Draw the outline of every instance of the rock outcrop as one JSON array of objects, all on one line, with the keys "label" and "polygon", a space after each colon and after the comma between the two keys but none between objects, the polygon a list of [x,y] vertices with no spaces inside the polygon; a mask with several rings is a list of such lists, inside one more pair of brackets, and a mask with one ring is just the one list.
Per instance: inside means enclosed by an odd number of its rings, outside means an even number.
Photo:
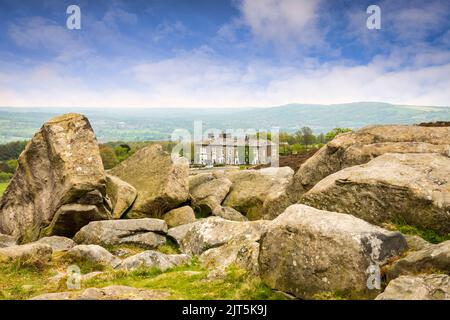
[{"label": "rock outcrop", "polygon": [[174,208],[187,201],[189,197],[188,174],[189,176],[189,164],[186,159],[179,157],[173,157],[168,153],[162,150],[161,145],[152,145],[138,150],[136,153],[109,171],[109,173],[116,176],[130,184],[137,189],[138,195],[131,208],[127,213],[128,218],[160,217],[166,212]]},{"label": "rock outcrop", "polygon": [[170,211],[164,214],[164,219],[166,222],[169,228],[175,227],[181,225],[188,224],[194,222],[195,222],[196,219],[195,214],[193,210],[190,206],[184,206],[179,208],[173,209]]},{"label": "rock outcrop", "polygon": [[182,254],[165,254],[155,251],[149,250],[124,259],[118,267],[118,269],[133,270],[141,268],[155,268],[164,271],[171,268],[188,263],[191,259],[190,255]]},{"label": "rock outcrop", "polygon": [[98,245],[77,245],[69,250],[66,254],[66,258],[76,263],[81,261],[103,266],[109,266],[113,268],[117,267],[120,264],[121,260],[113,255],[108,251],[102,247]]},{"label": "rock outcrop", "polygon": [[126,244],[138,246],[147,249],[153,249],[166,243],[165,235],[167,232],[167,226],[164,220],[149,218],[143,218],[141,219],[126,219],[120,220],[98,221],[92,222],[85,226],[75,235],[74,240],[80,244],[95,244],[104,246],[111,245],[117,245]]},{"label": "rock outcrop", "polygon": [[346,168],[325,178],[318,183],[301,198],[299,202],[321,209],[352,214],[371,223],[378,224],[394,221],[403,221],[410,225],[425,229],[433,230],[442,234],[450,233],[450,158],[439,154],[415,153],[408,154],[385,154],[374,159],[367,164]]},{"label": "rock outcrop", "polygon": [[113,210],[112,211],[112,215],[113,219],[120,219],[125,212],[129,209],[135,200],[137,196],[137,192],[135,188],[126,182],[116,177],[106,173],[106,191],[109,198],[110,198]]},{"label": "rock outcrop", "polygon": [[448,275],[440,274],[432,274],[430,275],[406,276],[402,276],[390,282],[383,293],[377,296],[375,300],[450,300],[450,278]]},{"label": "rock outcrop", "polygon": [[249,220],[268,219],[274,219],[285,207],[286,203],[286,189],[291,182],[294,173],[292,169],[288,167],[280,168],[268,168],[257,170],[246,170],[227,173],[226,176],[232,183],[230,191],[222,204],[224,207],[232,207],[246,216]]},{"label": "rock outcrop", "polygon": [[412,275],[420,273],[425,273],[442,272],[450,275],[450,240],[443,243],[428,246],[421,250],[413,252],[409,252],[407,256],[396,261],[393,264],[386,272],[388,279],[393,279],[401,275]]},{"label": "rock outcrop", "polygon": [[58,252],[70,250],[72,248],[76,246],[76,243],[71,239],[65,237],[59,236],[52,236],[50,237],[46,237],[42,238],[35,242],[35,243],[46,244],[50,246],[52,248],[53,252]]},{"label": "rock outcrop", "polygon": [[339,135],[320,150],[303,164],[295,174],[292,185],[289,188],[288,192],[293,203],[297,202],[303,194],[309,190],[321,180],[328,176],[345,168],[366,163],[375,158],[386,153],[437,153],[445,155],[450,155],[450,127],[426,127],[406,125],[380,125],[376,126],[370,126],[354,132]]},{"label": "rock outcrop", "polygon": [[406,249],[406,239],[398,232],[391,232],[369,224],[362,220],[346,214],[323,211],[302,205],[292,205],[283,213],[269,224],[266,232],[262,235],[260,243],[259,262],[260,272],[262,280],[272,288],[293,294],[300,298],[312,299],[317,293],[326,292],[352,293],[369,296],[373,294],[367,289],[368,269],[371,265],[375,268],[384,263],[390,258],[400,254]]},{"label": "rock outcrop", "polygon": [[39,131],[35,134],[18,159],[18,168],[0,202],[0,232],[18,237],[19,242],[29,242],[37,239],[42,236],[51,235],[73,236],[84,225],[93,220],[111,219],[110,209],[106,200],[106,188],[105,175],[95,136],[89,122],[84,116],[77,114],[67,114],[52,119],[45,123]]},{"label": "rock outcrop", "polygon": [[53,253],[51,246],[46,244],[36,243],[29,243],[24,245],[17,245],[4,248],[0,248],[0,261],[6,261],[11,260],[16,261],[20,261],[21,263],[38,264],[46,263],[50,261]]},{"label": "rock outcrop", "polygon": [[218,206],[212,211],[212,215],[215,216],[220,217],[227,220],[238,221],[248,221],[248,219],[238,211],[230,207],[226,207]]},{"label": "rock outcrop", "polygon": [[194,187],[190,188],[191,199],[192,201],[192,205],[204,216],[211,214],[214,209],[220,206],[222,202],[225,198],[230,190],[232,183],[229,179],[222,177],[223,178],[213,179],[199,184]]}]

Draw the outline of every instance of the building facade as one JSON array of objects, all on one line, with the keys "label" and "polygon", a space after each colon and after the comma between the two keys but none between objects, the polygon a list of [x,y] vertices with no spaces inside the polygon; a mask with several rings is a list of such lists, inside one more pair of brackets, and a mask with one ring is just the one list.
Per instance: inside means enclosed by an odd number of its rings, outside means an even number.
[{"label": "building facade", "polygon": [[245,136],[241,138],[235,137],[225,133],[221,133],[216,138],[213,134],[209,134],[207,139],[195,143],[195,154],[194,161],[196,164],[211,165],[239,165],[250,164],[254,165],[259,164],[269,164],[278,159],[278,151],[276,145],[269,140],[252,138]]}]

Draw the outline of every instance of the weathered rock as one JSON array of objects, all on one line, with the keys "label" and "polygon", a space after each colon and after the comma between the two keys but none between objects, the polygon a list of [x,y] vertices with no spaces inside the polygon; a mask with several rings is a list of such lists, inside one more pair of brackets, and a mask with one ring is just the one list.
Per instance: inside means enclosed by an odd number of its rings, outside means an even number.
[{"label": "weathered rock", "polygon": [[137,189],[138,195],[127,215],[128,218],[160,217],[164,213],[178,206],[188,200],[189,196],[188,184],[189,166],[188,161],[184,158],[172,156],[163,150],[160,145],[152,145],[139,150],[133,155],[112,169],[110,173],[127,182]]},{"label": "weathered rock", "polygon": [[18,245],[2,248],[0,248],[0,261],[4,261],[11,260],[23,262],[33,264],[41,263],[45,263],[51,260],[52,254],[52,247],[46,244],[32,243],[23,245]]},{"label": "weathered rock", "polygon": [[293,170],[287,166],[280,168],[267,168],[259,170],[245,170],[233,172],[226,174],[227,178],[232,181],[231,190],[221,205],[233,208],[245,215],[249,220],[266,219],[273,219],[285,208],[286,188],[292,182]]},{"label": "weathered rock", "polygon": [[197,223],[202,220],[199,220],[193,223],[182,225],[168,229],[167,236],[174,240],[179,244],[180,244],[181,240],[185,237],[188,231]]},{"label": "weathered rock", "polygon": [[111,200],[113,210],[112,211],[112,217],[115,219],[120,219],[124,213],[128,210],[135,200],[137,196],[137,192],[135,188],[126,182],[110,174],[106,174],[106,192]]},{"label": "weathered rock", "polygon": [[[18,168],[0,202],[0,232],[18,237],[20,242],[29,242],[39,238],[42,230],[51,224],[57,226],[61,225],[59,218],[65,219],[65,227],[52,230],[47,229],[46,235],[55,235],[72,236],[85,223],[92,220],[109,219],[110,215],[102,203],[106,192],[104,171],[96,139],[88,120],[84,116],[77,114],[67,114],[52,119],[44,124],[40,130],[35,134],[18,159]],[[79,203],[76,211],[71,211],[69,215],[61,214],[61,208],[74,203]],[[95,212],[91,210],[84,210],[85,205],[90,208],[91,204],[97,206],[99,210]],[[93,204],[88,202],[94,198]]]},{"label": "weathered rock", "polygon": [[241,222],[225,220],[218,217],[212,217],[200,220],[191,227],[179,241],[182,252],[193,255],[198,255],[209,249],[220,246],[238,237],[242,239],[253,241],[258,241],[265,225],[267,225],[268,221],[263,221]]},{"label": "weathered rock", "polygon": [[386,272],[388,279],[393,279],[401,275],[408,275],[422,273],[442,272],[450,274],[450,240],[439,244],[428,246],[421,250],[408,253],[407,256],[396,261]]},{"label": "weathered rock", "polygon": [[50,237],[46,237],[39,239],[36,243],[46,244],[50,246],[54,252],[66,251],[76,246],[76,243],[71,239],[65,237],[57,236],[52,236]]},{"label": "weathered rock", "polygon": [[405,125],[380,125],[378,126],[370,126],[351,133],[342,134],[338,136],[321,149],[312,157],[305,162],[295,174],[292,185],[288,189],[289,194],[293,203],[297,202],[300,198],[302,194],[314,187],[317,183],[326,177],[347,167],[364,164],[377,157],[386,153],[439,153],[445,155],[450,155],[450,127],[425,127]]},{"label": "weathered rock", "polygon": [[206,173],[201,173],[193,175],[190,175],[188,178],[189,191],[191,192],[192,190],[196,188],[200,185],[206,183],[215,179],[214,175],[210,172]]},{"label": "weathered rock", "polygon": [[398,232],[391,232],[369,224],[362,220],[346,214],[318,210],[304,205],[292,205],[283,213],[269,224],[266,232],[261,236],[259,258],[260,273],[263,281],[272,288],[293,294],[298,297],[308,299],[313,298],[315,294],[322,292],[352,292],[362,295],[370,295],[366,286],[368,278],[367,271],[370,265],[375,267],[384,263],[390,258],[399,254],[407,248],[405,238]]},{"label": "weathered rock", "polygon": [[16,241],[15,237],[9,235],[1,234],[0,235],[0,248],[9,247],[15,245],[16,245]]},{"label": "weathered rock", "polygon": [[255,275],[259,275],[258,254],[259,256],[259,243],[255,241],[238,238],[236,238],[221,246],[209,249],[202,253],[199,258],[202,265],[208,269],[219,270],[223,274],[228,266],[233,264],[246,270],[251,274]]},{"label": "weathered rock", "polygon": [[66,257],[75,262],[80,261],[84,262],[88,262],[100,265],[110,266],[114,268],[120,264],[120,259],[116,257],[102,247],[98,245],[77,245],[71,249],[66,253]]},{"label": "weathered rock", "polygon": [[408,249],[414,251],[422,250],[423,249],[432,245],[432,244],[420,237],[415,235],[404,235],[408,245]]},{"label": "weathered rock", "polygon": [[77,243],[84,244],[113,245],[128,244],[150,249],[155,248],[166,243],[166,239],[164,234],[167,232],[167,226],[164,220],[149,218],[143,218],[141,219],[128,219],[118,220],[98,221],[92,222],[84,227],[75,235],[74,239]]},{"label": "weathered rock", "polygon": [[383,293],[377,296],[375,300],[450,300],[450,278],[448,275],[438,274],[433,274],[431,275],[407,276],[402,276],[390,282]]},{"label": "weathered rock", "polygon": [[184,264],[188,263],[191,258],[189,255],[183,254],[164,254],[153,250],[149,250],[124,259],[118,267],[120,269],[132,270],[140,268],[156,268],[164,271],[170,268]]},{"label": "weathered rock", "polygon": [[445,234],[450,232],[450,178],[450,158],[437,154],[420,154],[384,154],[365,164],[344,169],[327,177],[318,183],[301,198],[299,202],[321,209],[351,214],[375,224],[399,220],[404,221],[408,224],[425,229],[429,229]]},{"label": "weathered rock", "polygon": [[162,290],[152,290],[142,289],[119,285],[115,285],[102,288],[89,288],[81,291],[50,293],[40,295],[33,298],[30,300],[164,300],[169,298],[170,293]]},{"label": "weathered rock", "polygon": [[212,211],[212,215],[220,217],[227,220],[238,221],[248,221],[248,219],[238,211],[230,207],[226,207],[218,206]]},{"label": "weathered rock", "polygon": [[232,184],[230,180],[226,178],[221,178],[217,179],[213,179],[200,184],[190,189],[192,204],[201,214],[205,216],[211,213],[216,207],[220,206],[223,200],[224,200],[228,193]]},{"label": "weathered rock", "polygon": [[165,214],[164,215],[164,220],[167,224],[169,228],[175,227],[181,225],[188,224],[194,222],[195,222],[196,219],[195,214],[193,210],[190,206],[184,206],[179,208],[173,209]]}]

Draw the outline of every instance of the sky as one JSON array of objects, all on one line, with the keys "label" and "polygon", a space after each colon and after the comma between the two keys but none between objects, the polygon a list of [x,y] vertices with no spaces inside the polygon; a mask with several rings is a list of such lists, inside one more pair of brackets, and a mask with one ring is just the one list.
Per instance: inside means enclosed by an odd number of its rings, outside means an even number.
[{"label": "sky", "polygon": [[[446,0],[165,0],[130,1],[107,0],[0,0],[0,106],[17,107],[115,107],[206,108],[267,107],[292,103],[327,104],[367,101],[379,101],[397,104],[450,106],[450,1]],[[69,30],[66,26],[68,5],[79,5],[81,12],[81,29]],[[366,11],[369,5],[378,5],[381,11],[381,29],[369,30],[365,24],[370,15]]]}]

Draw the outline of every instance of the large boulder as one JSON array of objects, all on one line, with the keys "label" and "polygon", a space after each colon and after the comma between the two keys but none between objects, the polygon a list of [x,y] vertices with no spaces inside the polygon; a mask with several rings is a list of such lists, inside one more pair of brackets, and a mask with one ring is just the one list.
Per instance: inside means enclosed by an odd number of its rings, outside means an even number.
[{"label": "large boulder", "polygon": [[131,207],[137,196],[137,192],[135,188],[126,182],[116,177],[106,173],[106,192],[112,203],[112,217],[115,219],[120,219],[125,212]]},{"label": "large boulder", "polygon": [[98,245],[78,245],[68,250],[65,256],[68,259],[73,262],[86,262],[102,266],[109,266],[113,268],[117,267],[120,264],[121,260],[102,247]]},{"label": "large boulder", "polygon": [[384,263],[390,258],[401,254],[407,247],[404,237],[398,232],[391,232],[372,225],[362,220],[346,214],[323,211],[303,205],[292,205],[268,225],[267,231],[261,236],[259,258],[260,273],[263,281],[272,288],[293,294],[300,298],[310,299],[323,292],[344,293],[370,297],[371,293],[367,288],[368,274],[369,267],[374,268]]},{"label": "large boulder", "polygon": [[167,232],[167,226],[164,220],[149,218],[144,218],[140,219],[128,219],[118,220],[98,221],[92,222],[85,226],[75,235],[74,240],[80,244],[95,244],[104,246],[113,245],[119,245],[126,244],[138,246],[147,249],[152,249],[157,247],[166,243],[165,233]]},{"label": "large boulder", "polygon": [[164,254],[156,251],[148,250],[135,255],[129,257],[123,260],[117,268],[120,269],[124,269],[129,271],[141,268],[155,268],[164,271],[171,268],[188,263],[191,259],[190,255],[182,254]]},{"label": "large boulder", "polygon": [[50,246],[52,248],[53,252],[58,252],[65,251],[69,250],[75,246],[76,246],[76,243],[71,239],[65,237],[59,236],[52,236],[50,237],[44,237],[35,242],[35,243],[46,244]]},{"label": "large boulder", "polygon": [[164,213],[174,208],[187,201],[189,197],[188,181],[189,171],[189,163],[185,158],[173,156],[162,150],[161,145],[150,145],[139,150],[133,155],[112,169],[109,173],[116,176],[130,184],[137,189],[138,195],[127,215],[128,218],[159,217]]},{"label": "large boulder", "polygon": [[393,279],[401,275],[409,275],[421,273],[441,272],[450,274],[450,240],[436,245],[430,245],[421,250],[412,252],[400,259],[394,262],[393,264],[386,272],[388,279]]},{"label": "large boulder", "polygon": [[259,241],[261,234],[268,222],[266,221],[259,221],[241,222],[225,220],[218,217],[208,217],[210,218],[203,219],[187,227],[186,231],[182,237],[178,239],[179,244],[182,251],[188,254],[194,255],[198,255],[209,249],[221,246],[238,237],[242,239],[253,241]]},{"label": "large boulder", "polygon": [[440,274],[432,274],[430,275],[406,276],[402,276],[390,282],[383,293],[377,296],[375,300],[450,300],[450,278],[448,275]]},{"label": "large boulder", "polygon": [[48,244],[34,243],[27,243],[29,244],[11,246],[4,248],[0,248],[0,261],[6,261],[10,260],[15,261],[19,261],[25,263],[36,264],[41,263],[45,263],[50,261],[53,253],[52,248]]},{"label": "large boulder", "polygon": [[195,222],[196,218],[195,214],[193,210],[190,206],[184,206],[179,208],[173,209],[170,211],[164,214],[164,219],[166,222],[169,228],[175,227],[181,225],[188,224],[194,222]]},{"label": "large boulder", "polygon": [[[29,242],[37,239],[43,235],[53,235],[72,236],[85,224],[93,220],[110,219],[111,215],[105,198],[106,194],[105,175],[96,139],[88,120],[84,116],[77,114],[67,114],[52,119],[45,123],[28,144],[18,159],[18,168],[0,202],[0,232],[18,237],[19,242]],[[76,207],[66,207],[78,203]]]},{"label": "large boulder", "polygon": [[338,136],[321,149],[313,156],[303,163],[295,175],[291,186],[289,187],[288,192],[293,203],[297,202],[301,195],[312,188],[318,182],[328,176],[345,168],[366,163],[375,158],[386,153],[438,153],[446,155],[450,155],[450,127],[429,127],[405,125],[380,125],[376,126],[370,126],[354,132],[342,134]]},{"label": "large boulder", "polygon": [[200,184],[190,189],[192,204],[202,215],[206,216],[212,212],[216,207],[219,207],[227,195],[230,189],[232,183],[229,179],[222,177],[224,178],[213,179]]},{"label": "large boulder", "polygon": [[290,167],[272,168],[272,167],[258,170],[244,170],[227,173],[226,177],[233,183],[230,190],[222,205],[226,207],[232,207],[246,216],[249,220],[268,219],[274,219],[285,207],[286,189],[291,182],[294,172]]},{"label": "large boulder", "polygon": [[413,153],[409,154],[385,154],[374,159],[367,164],[346,168],[325,178],[318,183],[300,199],[300,202],[320,209],[352,214],[369,222],[376,224],[399,221],[424,229],[430,229],[443,234],[450,233],[450,178],[450,158],[439,154]]}]

